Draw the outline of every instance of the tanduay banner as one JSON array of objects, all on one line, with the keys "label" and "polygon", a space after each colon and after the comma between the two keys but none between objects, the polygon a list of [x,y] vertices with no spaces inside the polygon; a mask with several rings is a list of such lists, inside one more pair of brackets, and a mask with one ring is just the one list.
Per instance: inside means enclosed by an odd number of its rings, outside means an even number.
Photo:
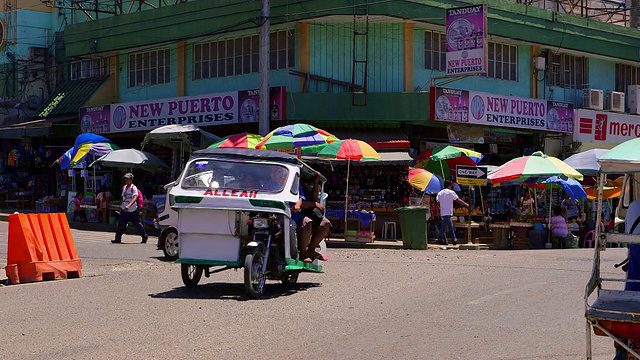
[{"label": "tanduay banner", "polygon": [[430,87],[430,120],[486,126],[518,128],[532,130],[562,132],[573,133],[573,119],[574,113],[573,104],[550,100],[527,98],[448,88]]},{"label": "tanduay banner", "polygon": [[446,75],[483,74],[487,72],[487,6],[484,4],[453,8],[445,10],[446,36]]},{"label": "tanduay banner", "polygon": [[[256,122],[258,121],[259,89],[249,90],[150,100],[79,108],[80,128],[81,133],[90,132],[98,134],[141,131],[149,131],[162,126],[173,124],[203,126]],[[270,91],[269,110],[271,120],[284,120],[286,99],[284,87],[271,87]]]}]

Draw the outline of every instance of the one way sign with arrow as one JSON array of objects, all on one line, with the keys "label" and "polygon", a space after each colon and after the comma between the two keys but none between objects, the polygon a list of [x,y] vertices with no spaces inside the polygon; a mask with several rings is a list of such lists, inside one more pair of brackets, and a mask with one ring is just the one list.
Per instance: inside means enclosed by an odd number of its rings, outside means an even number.
[{"label": "one way sign with arrow", "polygon": [[487,185],[487,174],[488,172],[486,167],[465,166],[459,165],[456,168],[456,177],[458,184],[463,185],[479,186],[483,186]]}]

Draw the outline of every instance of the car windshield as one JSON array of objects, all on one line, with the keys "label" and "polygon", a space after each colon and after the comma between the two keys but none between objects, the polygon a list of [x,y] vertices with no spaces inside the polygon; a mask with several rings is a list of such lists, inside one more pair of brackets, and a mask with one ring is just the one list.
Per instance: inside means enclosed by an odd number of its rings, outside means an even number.
[{"label": "car windshield", "polygon": [[281,192],[286,184],[289,172],[286,167],[278,164],[255,163],[239,162],[215,159],[204,159],[194,161],[189,164],[184,177],[182,181],[181,186],[186,189],[235,189],[239,190],[271,192],[276,193]]}]

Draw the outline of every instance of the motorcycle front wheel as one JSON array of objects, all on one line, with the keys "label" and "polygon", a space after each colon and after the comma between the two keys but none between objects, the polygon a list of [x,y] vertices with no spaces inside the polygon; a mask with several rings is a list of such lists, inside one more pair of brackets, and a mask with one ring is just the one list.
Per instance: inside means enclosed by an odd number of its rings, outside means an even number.
[{"label": "motorcycle front wheel", "polygon": [[260,250],[256,249],[246,255],[244,265],[244,287],[249,296],[256,299],[261,297],[263,293],[265,281],[266,280],[265,275],[262,271],[262,268],[264,260],[264,253]]}]

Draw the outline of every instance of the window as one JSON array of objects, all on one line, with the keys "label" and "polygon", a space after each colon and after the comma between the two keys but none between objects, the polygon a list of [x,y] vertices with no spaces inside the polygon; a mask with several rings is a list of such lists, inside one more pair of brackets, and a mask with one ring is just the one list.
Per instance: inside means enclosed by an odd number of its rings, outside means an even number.
[{"label": "window", "polygon": [[[488,52],[487,77],[513,81],[517,81],[517,46],[488,42]],[[430,31],[425,31],[425,69],[446,71],[446,35],[442,33]]]},{"label": "window", "polygon": [[425,69],[437,70],[442,71],[446,71],[446,37],[444,33],[433,32],[431,31],[425,31]]},{"label": "window", "polygon": [[70,79],[75,80],[101,76],[109,74],[109,58],[100,58],[96,59],[90,59],[78,61],[71,62],[70,67]]},{"label": "window", "polygon": [[[254,73],[259,72],[259,35],[252,35],[238,38],[197,44],[194,45],[194,58],[193,79],[196,80]],[[294,32],[289,30],[281,30],[270,33],[270,69],[275,70],[293,67],[295,63],[295,43]]]},{"label": "window", "polygon": [[486,77],[512,81],[517,81],[517,47],[513,45],[502,44],[493,42],[488,42],[488,53],[487,76]]},{"label": "window", "polygon": [[555,86],[567,89],[582,89],[588,87],[587,66],[587,59],[583,57],[578,57],[567,54],[551,54],[547,72],[548,84],[550,86]]},{"label": "window", "polygon": [[615,87],[616,91],[627,93],[628,87],[630,85],[640,85],[640,67],[630,66],[631,65],[615,64]]},{"label": "window", "polygon": [[136,87],[170,83],[170,49],[161,49],[147,52],[132,54],[129,57],[129,87]]}]

